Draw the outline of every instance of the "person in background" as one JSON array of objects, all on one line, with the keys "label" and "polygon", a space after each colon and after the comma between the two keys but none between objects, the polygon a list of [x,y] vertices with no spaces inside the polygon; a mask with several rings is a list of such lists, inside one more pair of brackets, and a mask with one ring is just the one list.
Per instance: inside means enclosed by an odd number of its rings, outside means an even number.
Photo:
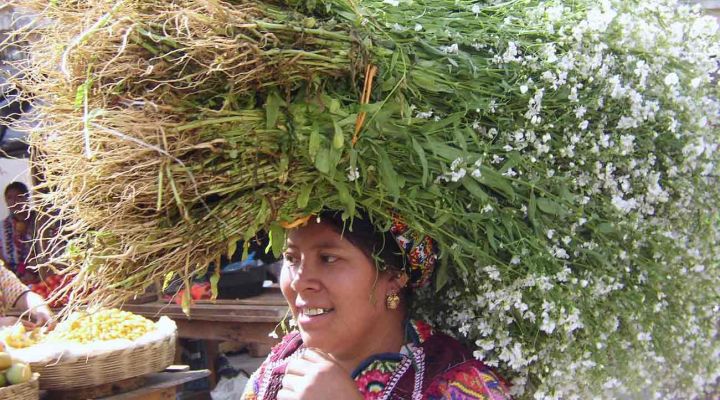
[{"label": "person in background", "polygon": [[436,400],[445,399],[510,400],[511,396],[504,381],[491,369],[473,357],[472,353],[452,337],[435,331],[428,323],[410,318],[410,305],[413,290],[428,285],[437,259],[437,250],[431,238],[413,233],[401,220],[395,220],[390,232],[378,232],[366,217],[357,217],[351,221],[342,221],[340,214],[329,211],[311,219],[303,226],[288,231],[280,282],[281,289],[299,329],[287,335],[250,379],[241,398],[245,400]]},{"label": "person in background", "polygon": [[9,213],[0,226],[0,259],[4,262],[5,266],[24,282],[29,283],[38,281],[38,275],[36,271],[29,269],[27,263],[30,258],[33,245],[33,237],[35,230],[35,218],[27,206],[29,191],[25,184],[16,181],[8,185],[5,189],[4,194]]}]

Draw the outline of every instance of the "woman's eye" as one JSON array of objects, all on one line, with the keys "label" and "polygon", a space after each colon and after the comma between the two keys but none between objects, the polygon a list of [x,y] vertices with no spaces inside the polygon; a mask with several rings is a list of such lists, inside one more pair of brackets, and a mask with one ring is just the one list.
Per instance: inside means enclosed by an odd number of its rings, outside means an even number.
[{"label": "woman's eye", "polygon": [[338,260],[338,258],[337,256],[329,255],[322,255],[321,258],[323,262],[328,263],[333,263]]},{"label": "woman's eye", "polygon": [[283,259],[288,263],[295,263],[296,259],[297,258],[293,255],[288,253],[284,253],[286,254],[283,254]]}]

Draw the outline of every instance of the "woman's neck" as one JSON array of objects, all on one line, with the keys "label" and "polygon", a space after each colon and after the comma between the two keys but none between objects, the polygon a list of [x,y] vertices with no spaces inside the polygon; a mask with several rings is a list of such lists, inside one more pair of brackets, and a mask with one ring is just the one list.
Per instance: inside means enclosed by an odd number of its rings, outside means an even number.
[{"label": "woman's neck", "polygon": [[397,312],[388,321],[379,321],[372,334],[366,336],[366,340],[358,344],[351,353],[345,354],[331,354],[335,359],[348,373],[352,373],[360,364],[368,358],[376,354],[385,353],[395,353],[400,352],[401,348],[405,343],[404,324],[405,319],[404,314]]}]

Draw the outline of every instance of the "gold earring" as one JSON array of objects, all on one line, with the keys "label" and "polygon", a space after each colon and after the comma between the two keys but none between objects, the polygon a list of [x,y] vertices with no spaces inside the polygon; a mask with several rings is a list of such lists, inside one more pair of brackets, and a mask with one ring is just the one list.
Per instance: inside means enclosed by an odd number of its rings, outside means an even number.
[{"label": "gold earring", "polygon": [[386,307],[391,310],[394,310],[398,308],[400,302],[400,298],[397,293],[390,293],[390,294],[386,296]]}]

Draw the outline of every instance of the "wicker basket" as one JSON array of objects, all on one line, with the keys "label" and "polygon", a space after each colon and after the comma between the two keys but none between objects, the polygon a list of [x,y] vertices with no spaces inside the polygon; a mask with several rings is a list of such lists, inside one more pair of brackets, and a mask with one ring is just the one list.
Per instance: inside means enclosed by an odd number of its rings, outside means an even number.
[{"label": "wicker basket", "polygon": [[32,370],[40,374],[39,387],[44,390],[63,390],[96,386],[132,378],[155,372],[161,371],[173,363],[175,352],[175,334],[161,341],[151,343],[130,349],[114,351],[99,355],[65,361],[61,359],[58,363],[53,362],[46,365],[42,364],[31,364]]},{"label": "wicker basket", "polygon": [[39,400],[39,381],[38,383],[39,374],[34,373],[31,380],[25,383],[0,388],[0,400]]}]

